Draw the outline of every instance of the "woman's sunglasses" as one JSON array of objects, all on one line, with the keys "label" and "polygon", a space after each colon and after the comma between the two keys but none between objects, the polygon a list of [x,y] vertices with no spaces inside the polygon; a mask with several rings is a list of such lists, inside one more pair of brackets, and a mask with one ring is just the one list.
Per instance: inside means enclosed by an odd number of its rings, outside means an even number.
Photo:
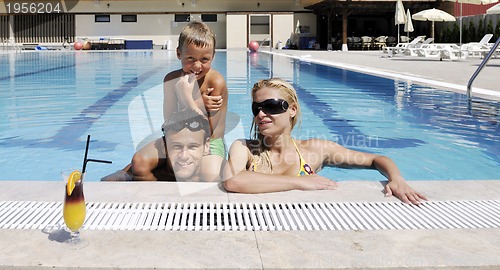
[{"label": "woman's sunglasses", "polygon": [[286,112],[289,107],[289,105],[287,101],[282,99],[268,99],[264,101],[258,103],[253,101],[252,106],[252,112],[254,116],[258,115],[260,111],[262,111],[267,114],[280,114]]}]

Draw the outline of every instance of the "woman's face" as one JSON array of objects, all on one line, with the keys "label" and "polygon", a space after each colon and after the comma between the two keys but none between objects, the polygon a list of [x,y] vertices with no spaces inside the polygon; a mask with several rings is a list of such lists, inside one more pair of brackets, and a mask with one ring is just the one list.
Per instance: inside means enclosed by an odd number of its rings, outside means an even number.
[{"label": "woman's face", "polygon": [[[254,119],[260,133],[265,136],[276,135],[280,135],[285,132],[291,133],[291,120],[296,114],[296,108],[294,104],[289,104],[288,109],[282,113],[270,114],[272,113],[266,113],[265,110],[259,110]],[[281,95],[281,93],[279,89],[268,87],[264,87],[255,92],[255,93],[253,102],[260,103],[270,99],[284,99]]]}]

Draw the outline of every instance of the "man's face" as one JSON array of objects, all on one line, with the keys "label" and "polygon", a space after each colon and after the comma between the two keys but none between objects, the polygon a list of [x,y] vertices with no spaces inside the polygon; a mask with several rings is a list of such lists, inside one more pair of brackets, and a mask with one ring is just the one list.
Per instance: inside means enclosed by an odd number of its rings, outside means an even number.
[{"label": "man's face", "polygon": [[194,131],[190,131],[187,127],[178,132],[174,131],[169,131],[166,135],[166,139],[168,155],[174,172],[176,177],[177,181],[186,181],[193,180],[199,177],[202,159],[204,155],[208,154],[209,148],[208,138],[206,142],[204,139],[204,130]]}]

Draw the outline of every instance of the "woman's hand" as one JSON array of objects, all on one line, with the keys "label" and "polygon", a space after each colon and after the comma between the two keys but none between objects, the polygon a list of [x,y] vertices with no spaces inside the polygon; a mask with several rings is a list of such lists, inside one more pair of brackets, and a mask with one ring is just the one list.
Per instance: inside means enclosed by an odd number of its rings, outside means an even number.
[{"label": "woman's hand", "polygon": [[207,92],[206,90],[202,95],[203,101],[207,110],[210,111],[216,112],[220,110],[222,106],[223,102],[223,100],[222,96],[218,95],[219,96],[210,96],[211,92],[215,89],[213,88],[207,88]]},{"label": "woman's hand", "polygon": [[318,174],[314,174],[312,175],[299,177],[301,178],[298,181],[299,185],[298,189],[303,190],[333,190],[337,189],[338,184],[339,183],[332,180],[322,176],[316,175]]},{"label": "woman's hand", "polygon": [[418,205],[424,200],[428,200],[425,196],[411,188],[407,183],[400,175],[392,179],[389,179],[389,183],[385,186],[385,190],[386,196],[390,196],[394,195],[395,196],[402,201],[408,204],[413,204]]}]

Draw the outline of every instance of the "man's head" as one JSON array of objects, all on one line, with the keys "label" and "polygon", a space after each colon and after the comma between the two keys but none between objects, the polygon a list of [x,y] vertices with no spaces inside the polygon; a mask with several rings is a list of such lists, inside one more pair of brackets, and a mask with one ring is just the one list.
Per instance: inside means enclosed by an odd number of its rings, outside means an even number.
[{"label": "man's head", "polygon": [[179,44],[177,50],[177,56],[180,61],[181,59],[182,68],[183,72],[189,74],[195,74],[197,80],[201,79],[207,74],[211,67],[211,63],[214,57],[216,44],[214,32],[205,24],[201,22],[191,22],[183,29],[179,37]]},{"label": "man's head", "polygon": [[210,129],[208,120],[205,116],[201,115],[194,111],[182,111],[174,113],[163,125],[162,128],[164,135],[166,146],[167,155],[174,173],[177,181],[186,181],[193,180],[199,177],[202,159],[204,155],[208,154],[209,150]]}]

